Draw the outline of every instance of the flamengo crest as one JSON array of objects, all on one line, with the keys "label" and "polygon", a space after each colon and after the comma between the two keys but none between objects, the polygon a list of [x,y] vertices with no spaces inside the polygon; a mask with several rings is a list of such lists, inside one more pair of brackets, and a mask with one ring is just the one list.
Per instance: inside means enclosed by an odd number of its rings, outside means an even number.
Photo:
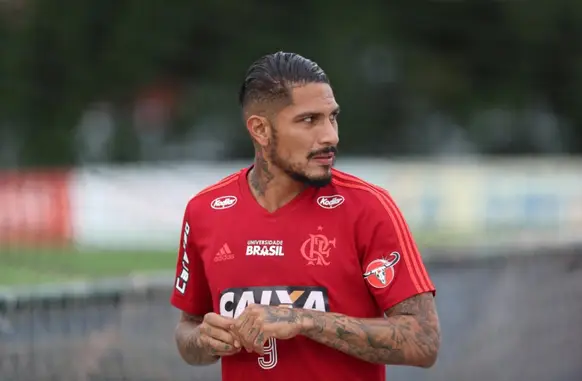
[{"label": "flamengo crest", "polygon": [[[310,234],[308,239],[301,245],[301,255],[308,261],[308,265],[328,266],[330,263],[329,258],[331,249],[336,247],[336,239],[328,239],[328,237],[322,234]],[[322,230],[321,226],[318,230]]]}]

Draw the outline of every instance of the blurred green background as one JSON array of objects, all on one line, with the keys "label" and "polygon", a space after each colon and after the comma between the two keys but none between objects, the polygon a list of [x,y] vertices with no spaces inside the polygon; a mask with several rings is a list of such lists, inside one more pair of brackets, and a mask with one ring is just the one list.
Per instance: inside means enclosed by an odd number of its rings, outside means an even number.
[{"label": "blurred green background", "polygon": [[[251,152],[236,103],[236,93],[249,64],[262,55],[280,50],[295,51],[318,62],[329,74],[339,102],[344,105],[341,122],[342,153],[379,157],[475,154],[579,154],[582,150],[582,47],[582,3],[573,0],[453,1],[370,1],[356,10],[329,0],[276,3],[265,1],[194,1],[148,2],[133,0],[73,0],[27,1],[12,0],[0,2],[0,152],[0,163],[3,167],[58,166],[98,162],[247,158]],[[101,132],[91,131],[91,123],[102,123]],[[159,109],[145,111],[148,105]]]}]

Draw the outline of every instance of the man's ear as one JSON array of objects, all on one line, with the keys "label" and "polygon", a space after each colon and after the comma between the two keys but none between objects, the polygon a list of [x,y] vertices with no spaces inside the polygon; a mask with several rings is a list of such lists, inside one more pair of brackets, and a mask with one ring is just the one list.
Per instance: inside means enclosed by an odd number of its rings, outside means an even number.
[{"label": "man's ear", "polygon": [[258,115],[252,115],[247,118],[246,125],[248,131],[250,135],[252,140],[261,147],[265,147],[269,145],[269,140],[271,125],[270,121],[265,117]]}]

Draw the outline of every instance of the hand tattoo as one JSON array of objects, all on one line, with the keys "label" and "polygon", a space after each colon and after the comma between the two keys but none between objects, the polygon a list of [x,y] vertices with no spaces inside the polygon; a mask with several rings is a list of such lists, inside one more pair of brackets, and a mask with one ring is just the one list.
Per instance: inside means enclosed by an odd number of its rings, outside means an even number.
[{"label": "hand tattoo", "polygon": [[264,319],[264,323],[301,323],[301,317],[300,313],[296,310],[291,308],[281,307],[271,308],[266,309],[266,313]]},{"label": "hand tattoo", "polygon": [[245,310],[242,315],[238,318],[234,328],[234,334],[248,351],[253,350],[261,355],[266,341],[270,338],[285,340],[297,336],[301,330],[301,320],[299,311],[284,307],[268,306],[264,306],[256,304],[250,304]]}]

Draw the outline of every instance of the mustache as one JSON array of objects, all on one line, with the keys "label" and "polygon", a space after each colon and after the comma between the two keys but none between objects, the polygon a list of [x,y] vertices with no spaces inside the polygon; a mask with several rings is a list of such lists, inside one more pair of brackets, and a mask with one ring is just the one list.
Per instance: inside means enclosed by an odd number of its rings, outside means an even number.
[{"label": "mustache", "polygon": [[338,151],[337,147],[333,146],[329,146],[331,147],[326,147],[322,149],[315,151],[311,152],[308,156],[308,159],[311,159],[316,156],[321,155],[329,154],[333,153],[335,156],[338,152]]}]

